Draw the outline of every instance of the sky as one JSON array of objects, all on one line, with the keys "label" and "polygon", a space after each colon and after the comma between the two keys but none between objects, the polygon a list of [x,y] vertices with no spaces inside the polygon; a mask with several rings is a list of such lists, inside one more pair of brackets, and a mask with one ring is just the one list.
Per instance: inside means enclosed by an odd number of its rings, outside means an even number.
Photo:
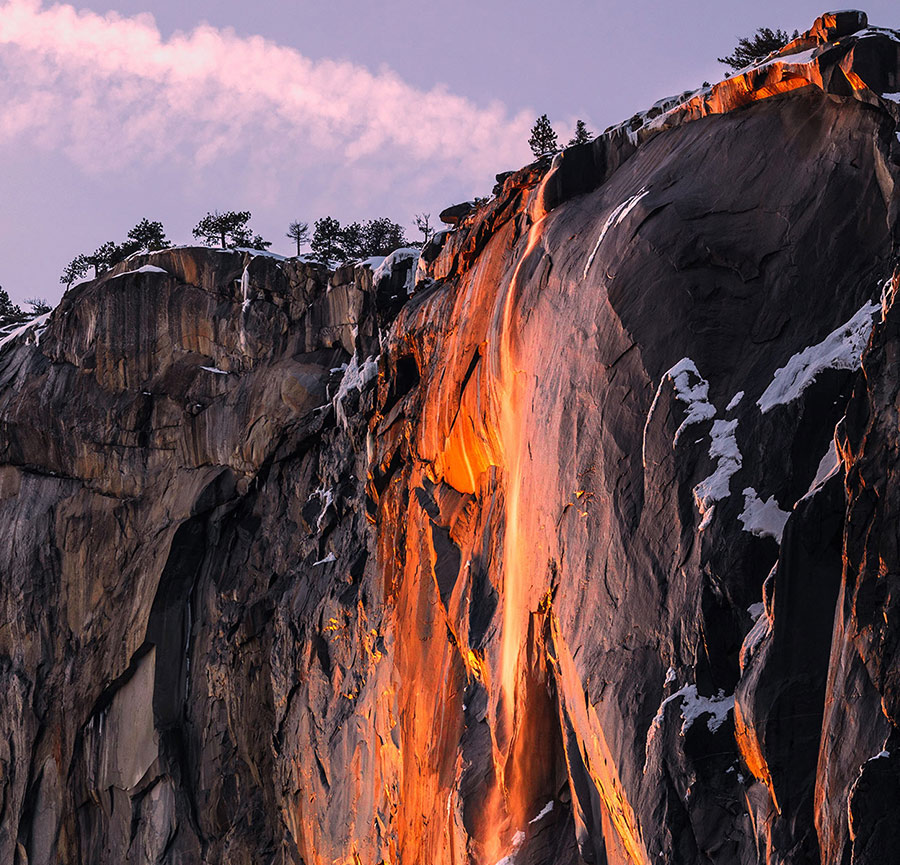
[{"label": "sky", "polygon": [[[415,213],[437,214],[450,204],[490,193],[496,173],[529,163],[528,132],[538,114],[547,113],[564,142],[579,117],[596,133],[669,95],[722,79],[725,68],[714,59],[730,52],[738,38],[762,26],[805,30],[824,9],[820,3],[617,0],[456,0],[452,3],[346,0],[77,0],[73,5],[24,0],[0,0],[0,283],[17,303],[34,296],[56,302],[63,290],[58,277],[68,260],[109,240],[120,241],[142,217],[162,221],[172,242],[192,243],[191,228],[210,210],[251,210],[251,227],[273,243],[272,251],[291,254],[288,222],[334,216],[343,222],[385,216],[407,225],[413,238]],[[865,7],[874,25],[900,27],[897,0],[871,0]]]}]

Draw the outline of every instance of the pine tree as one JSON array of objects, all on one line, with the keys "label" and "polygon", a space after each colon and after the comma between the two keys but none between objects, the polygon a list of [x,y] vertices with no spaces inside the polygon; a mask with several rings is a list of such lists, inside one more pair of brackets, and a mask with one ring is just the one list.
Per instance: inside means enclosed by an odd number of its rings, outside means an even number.
[{"label": "pine tree", "polygon": [[301,246],[309,241],[309,228],[308,223],[299,221],[294,221],[289,224],[289,229],[285,236],[295,241],[297,249],[297,256],[301,256]]},{"label": "pine tree", "polygon": [[388,218],[384,217],[368,221],[363,228],[363,256],[385,256],[400,248],[408,245],[403,226],[392,221]]},{"label": "pine tree", "polygon": [[[144,218],[128,232],[127,236],[129,241],[135,246],[134,252],[141,250],[154,251],[165,249],[171,246],[165,235],[163,224],[159,221],[151,221]],[[129,245],[127,241],[123,246]]]},{"label": "pine tree", "polygon": [[251,249],[263,251],[270,247],[272,243],[263,239],[261,235],[252,232],[249,228],[245,227],[233,232],[230,247],[231,248]]},{"label": "pine tree", "polygon": [[0,327],[5,327],[23,322],[28,318],[17,305],[12,302],[7,292],[0,285]]},{"label": "pine tree", "polygon": [[315,221],[313,236],[310,245],[313,255],[327,265],[334,261],[345,261],[345,254],[342,242],[342,229],[339,221],[331,217],[325,217]]},{"label": "pine tree", "polygon": [[70,262],[66,266],[60,278],[60,282],[68,288],[74,283],[84,278],[87,274],[92,264],[90,257],[84,254],[79,254]]},{"label": "pine tree", "polygon": [[568,146],[573,146],[587,143],[591,141],[594,137],[587,129],[586,125],[583,120],[578,119],[576,123],[575,132],[573,138],[569,141]]},{"label": "pine tree", "polygon": [[95,278],[132,254],[141,251],[155,251],[167,248],[171,245],[166,238],[162,223],[158,221],[151,221],[145,218],[126,233],[128,238],[121,244],[111,241],[105,242],[90,255],[80,254],[67,264],[59,281],[69,287],[75,282],[84,278],[92,267]]},{"label": "pine tree", "polygon": [[342,227],[338,221],[330,216],[316,221],[313,236],[310,245],[316,258],[324,262],[346,262],[374,256],[385,256],[397,249],[408,245],[403,226],[385,217],[373,219],[363,223],[355,221]]},{"label": "pine tree", "polygon": [[530,137],[528,142],[535,157],[539,158],[553,153],[558,150],[557,136],[551,125],[547,115],[543,114],[537,120],[532,128]]},{"label": "pine tree", "polygon": [[[753,36],[739,39],[738,44],[732,54],[723,58],[717,58],[718,62],[725,64],[736,70],[740,70],[754,62],[763,59],[771,53],[784,47],[791,39],[787,32],[777,29],[773,31],[771,28],[759,28]],[[792,38],[797,38],[798,34],[796,30]]]},{"label": "pine tree", "polygon": [[340,235],[340,244],[343,250],[343,261],[349,261],[366,257],[370,254],[366,251],[364,226],[359,221],[355,221],[342,228]]},{"label": "pine tree", "polygon": [[107,241],[97,248],[93,254],[87,258],[94,269],[94,277],[98,276],[125,258],[130,252],[127,247],[123,247],[113,241]]},{"label": "pine tree", "polygon": [[233,212],[229,211],[221,213],[214,211],[207,214],[192,231],[193,236],[212,246],[219,245],[222,249],[241,247],[264,249],[272,244],[263,240],[258,234],[254,234],[247,224],[252,214],[248,211]]}]

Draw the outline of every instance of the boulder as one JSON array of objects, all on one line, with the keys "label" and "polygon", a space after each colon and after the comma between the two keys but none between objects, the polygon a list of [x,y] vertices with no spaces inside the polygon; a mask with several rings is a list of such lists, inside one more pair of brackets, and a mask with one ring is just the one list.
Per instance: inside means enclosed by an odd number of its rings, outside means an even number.
[{"label": "boulder", "polygon": [[464,219],[475,210],[475,203],[471,201],[457,204],[444,209],[439,215],[439,219],[447,225],[456,226]]}]

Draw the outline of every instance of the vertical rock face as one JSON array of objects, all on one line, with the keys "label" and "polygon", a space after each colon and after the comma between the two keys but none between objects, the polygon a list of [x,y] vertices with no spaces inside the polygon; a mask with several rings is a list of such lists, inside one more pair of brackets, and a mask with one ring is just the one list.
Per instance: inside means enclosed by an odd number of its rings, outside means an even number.
[{"label": "vertical rock face", "polygon": [[0,731],[0,861],[19,863],[351,863],[573,865],[580,863],[884,863],[900,842],[900,782],[896,451],[898,443],[897,104],[900,38],[837,12],[765,65],[502,180],[489,204],[460,210],[456,229],[433,240],[418,259],[397,255],[374,275],[365,265],[337,270],[243,253],[180,248],[133,259],[69,292],[49,318],[0,343]]}]

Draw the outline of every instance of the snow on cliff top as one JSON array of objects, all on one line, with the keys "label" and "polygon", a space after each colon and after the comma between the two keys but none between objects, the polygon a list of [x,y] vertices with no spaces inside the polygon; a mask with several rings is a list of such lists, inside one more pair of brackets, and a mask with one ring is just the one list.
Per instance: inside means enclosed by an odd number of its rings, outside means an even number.
[{"label": "snow on cliff top", "polygon": [[23,324],[4,334],[0,334],[0,349],[13,342],[24,335],[33,336],[35,344],[39,344],[41,335],[46,327],[47,322],[52,312],[48,312],[39,316]]},{"label": "snow on cliff top", "polygon": [[[404,247],[394,251],[386,257],[373,273],[373,283],[376,287],[383,278],[390,277],[393,267],[403,261],[412,260],[418,260],[421,250],[416,247]],[[404,287],[407,294],[413,293],[416,268],[413,264],[407,273]]]},{"label": "snow on cliff top", "polygon": [[148,264],[134,270],[125,271],[110,277],[111,280],[130,275],[146,273],[156,273],[170,275],[169,272],[162,268]]}]

